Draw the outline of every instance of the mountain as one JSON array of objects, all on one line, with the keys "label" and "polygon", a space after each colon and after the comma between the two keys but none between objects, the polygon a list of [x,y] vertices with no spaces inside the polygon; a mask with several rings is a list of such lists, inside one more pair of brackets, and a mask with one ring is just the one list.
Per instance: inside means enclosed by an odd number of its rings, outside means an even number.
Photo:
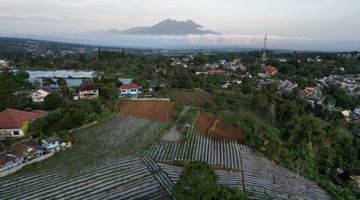
[{"label": "mountain", "polygon": [[169,35],[173,36],[188,35],[195,35],[214,34],[219,35],[219,33],[207,29],[191,20],[184,21],[180,21],[169,19],[168,19],[152,26],[148,27],[145,26],[132,28],[121,31],[121,34],[134,35]]}]

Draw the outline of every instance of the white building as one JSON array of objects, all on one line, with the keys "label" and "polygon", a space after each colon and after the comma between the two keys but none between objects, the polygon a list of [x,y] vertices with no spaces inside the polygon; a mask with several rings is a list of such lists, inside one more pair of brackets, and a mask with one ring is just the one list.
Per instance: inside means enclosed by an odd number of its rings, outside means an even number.
[{"label": "white building", "polygon": [[129,84],[124,84],[119,87],[120,96],[123,97],[139,97],[141,94],[141,86],[140,86],[135,83],[127,83]]},{"label": "white building", "polygon": [[9,62],[6,60],[0,60],[0,69],[6,69],[10,67]]},{"label": "white building", "polygon": [[44,102],[45,97],[50,94],[50,93],[44,90],[40,89],[32,93],[31,94],[31,98],[33,102],[38,103]]},{"label": "white building", "polygon": [[[78,91],[78,99],[94,99],[99,97],[99,90],[96,85],[92,84],[83,84],[79,86]],[[75,98],[74,99],[75,101]]]}]

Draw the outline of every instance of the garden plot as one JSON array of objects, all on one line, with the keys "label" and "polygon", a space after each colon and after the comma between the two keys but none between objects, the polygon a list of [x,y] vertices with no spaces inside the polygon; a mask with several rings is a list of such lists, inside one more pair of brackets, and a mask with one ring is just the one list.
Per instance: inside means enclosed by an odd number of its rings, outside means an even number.
[{"label": "garden plot", "polygon": [[131,117],[115,116],[106,123],[101,124],[93,127],[93,128],[82,133],[77,134],[80,140],[86,143],[94,143],[98,145],[102,145],[108,148],[115,150],[120,153],[127,154],[134,154],[145,150],[160,137],[160,135],[164,129],[164,124],[159,122],[136,118]]},{"label": "garden plot", "polygon": [[[239,144],[233,141],[221,141],[197,134],[193,129],[189,129],[186,139],[176,144],[160,141],[152,146],[148,154],[158,162],[169,164],[183,165],[189,161],[193,161],[198,160],[206,162],[218,169],[225,169],[216,173],[222,172],[220,181],[226,185],[232,185],[227,183],[233,182],[237,187],[237,184],[243,177],[245,189],[251,199],[330,199],[326,192],[313,182],[298,175],[285,168],[281,167],[261,156],[254,155],[248,147]],[[173,182],[177,181],[181,168],[160,164],[162,170],[166,172]]]},{"label": "garden plot", "polygon": [[[233,172],[219,169],[215,169],[217,170],[214,170],[216,174],[219,178],[218,182],[223,185],[227,186],[231,188],[238,189],[242,190],[242,176],[241,172]],[[177,183],[179,180],[183,167],[176,166],[159,163],[158,164],[158,165],[170,178],[173,183]]]},{"label": "garden plot", "polygon": [[127,116],[129,116],[147,119],[162,122],[164,123],[169,121],[171,118],[172,114],[175,109],[175,102],[171,101],[163,100],[125,100],[121,102],[120,109],[120,114]]},{"label": "garden plot", "polygon": [[176,99],[176,102],[179,104],[203,104],[209,102],[214,102],[214,98],[215,99],[210,93],[204,92],[193,92],[181,90],[174,90],[173,93]]},{"label": "garden plot", "polygon": [[153,144],[150,150],[150,154],[155,160],[163,162],[172,162],[176,161],[183,162],[198,160],[204,161],[214,166],[234,170],[241,170],[240,162],[240,158],[241,154],[247,154],[252,152],[246,146],[240,145],[233,141],[222,141],[216,140],[212,138],[200,136],[193,129],[189,129],[187,134],[187,138],[175,144],[163,141],[159,141],[158,144]]},{"label": "garden plot", "polygon": [[274,199],[330,199],[330,196],[323,190],[313,182],[294,173],[289,170],[278,165],[270,161],[265,158],[258,156],[254,156],[244,155],[242,157],[243,169],[245,184],[246,191],[251,194],[251,196],[257,199],[266,198],[270,197]]},{"label": "garden plot", "polygon": [[169,198],[158,183],[155,178],[140,159],[132,156],[122,157],[104,154],[96,156],[94,160],[90,155],[83,156],[63,164],[59,162],[61,158],[55,158],[50,162],[39,163],[31,168],[4,178],[0,179],[0,199],[100,199],[108,199],[112,198],[123,199],[148,198]]}]

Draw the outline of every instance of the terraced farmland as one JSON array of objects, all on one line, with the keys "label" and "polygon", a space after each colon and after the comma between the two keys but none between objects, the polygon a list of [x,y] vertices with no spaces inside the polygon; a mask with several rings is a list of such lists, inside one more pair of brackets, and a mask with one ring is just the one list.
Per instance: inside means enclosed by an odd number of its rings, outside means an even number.
[{"label": "terraced farmland", "polygon": [[202,112],[199,116],[195,124],[195,130],[199,133],[204,136],[210,136],[213,138],[220,140],[234,140],[238,142],[239,144],[243,144],[246,140],[246,134],[241,131],[236,127],[231,125],[231,124],[224,123],[221,119],[217,118],[213,115],[208,113]]},{"label": "terraced farmland", "polygon": [[[210,138],[201,136],[195,133],[193,129],[189,129],[187,139],[176,144],[161,141],[151,147],[149,154],[158,162],[170,164],[181,164],[190,161],[199,160],[204,161],[210,164],[214,167],[229,170],[233,172],[243,172],[243,177],[245,185],[245,189],[252,199],[330,199],[326,192],[324,191],[313,182],[298,175],[284,168],[279,166],[263,157],[254,155],[248,147],[240,145],[235,142],[224,141],[220,141]],[[176,181],[176,175],[170,175],[173,173],[170,169],[169,176]]]},{"label": "terraced farmland", "polygon": [[243,171],[246,191],[251,194],[254,198],[259,199],[263,199],[271,197],[273,199],[330,199],[327,193],[314,183],[314,182],[304,178],[262,157],[256,156],[246,155],[242,155]]},{"label": "terraced farmland", "polygon": [[176,99],[176,102],[179,104],[203,104],[207,102],[212,102],[214,101],[214,97],[210,94],[206,92],[194,92],[179,90],[174,90],[173,93]]},{"label": "terraced farmland", "polygon": [[78,138],[83,142],[93,144],[100,144],[117,151],[118,152],[124,154],[134,154],[145,151],[149,146],[157,140],[164,129],[164,124],[159,122],[136,118],[130,117],[116,116],[109,120],[105,123],[95,126],[91,129],[87,130],[83,133],[78,133]]},{"label": "terraced farmland", "polygon": [[163,123],[148,120],[121,116],[116,116],[106,121],[99,123],[89,128],[74,133],[81,143],[76,144],[74,148],[57,154],[53,157],[41,162],[25,167],[17,173],[11,175],[0,179],[0,199],[140,199],[169,199],[168,191],[163,188],[154,174],[148,168],[140,158],[131,155],[137,155],[149,147],[159,136],[163,129]]},{"label": "terraced farmland", "polygon": [[113,198],[118,199],[129,199],[144,198],[149,199],[168,198],[167,194],[162,188],[155,178],[140,159],[132,156],[121,157],[117,156],[110,156],[107,154],[103,154],[93,157],[88,155],[68,160],[64,160],[60,157],[56,157],[38,164],[13,175],[0,179],[0,199],[109,199]]},{"label": "terraced farmland", "polygon": [[177,143],[168,143],[159,139],[164,128],[164,124],[159,122],[126,116],[115,116],[105,122],[101,122],[89,128],[74,133],[80,142],[72,149],[60,153],[42,162],[27,166],[18,172],[9,176],[0,179],[0,199],[173,199],[171,192],[172,187],[179,179],[181,167],[168,164],[182,164],[194,160],[203,160],[215,167],[221,184],[234,188],[245,188],[251,199],[329,199],[328,195],[314,183],[291,172],[262,157],[254,155],[250,149],[233,141],[224,141],[206,137],[200,135],[190,128],[187,134],[187,138]]},{"label": "terraced farmland", "polygon": [[[242,190],[242,176],[241,172],[228,171],[219,169],[215,169],[217,170],[214,170],[216,174],[219,178],[218,182],[223,185],[227,186],[231,188],[238,189]],[[173,183],[177,183],[179,180],[183,167],[176,166],[159,163],[158,164],[158,165],[170,178]]]},{"label": "terraced farmland", "polygon": [[127,116],[131,116],[141,118],[162,122],[166,122],[170,119],[175,108],[175,102],[162,100],[126,100],[121,103],[120,110],[120,114]]},{"label": "terraced farmland", "polygon": [[222,141],[216,140],[212,138],[200,136],[193,129],[189,129],[187,135],[187,139],[176,144],[161,141],[157,144],[152,145],[151,149],[149,154],[156,160],[162,162],[171,162],[175,161],[184,162],[195,160],[201,160],[218,167],[235,170],[241,170],[240,157],[243,154],[251,154],[251,150],[247,147],[243,145],[239,145],[234,141]]}]

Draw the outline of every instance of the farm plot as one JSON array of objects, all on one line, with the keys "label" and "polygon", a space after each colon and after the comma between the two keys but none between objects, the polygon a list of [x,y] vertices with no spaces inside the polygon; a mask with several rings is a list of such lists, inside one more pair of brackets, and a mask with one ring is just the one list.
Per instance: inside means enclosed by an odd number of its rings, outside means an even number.
[{"label": "farm plot", "polygon": [[294,173],[285,168],[279,166],[263,157],[251,155],[243,155],[242,158],[243,167],[243,171],[245,183],[246,192],[250,193],[250,196],[256,199],[265,199],[270,197],[273,199],[330,199],[330,196],[323,190],[313,182]]},{"label": "farm plot", "polygon": [[203,104],[207,102],[214,102],[214,97],[210,94],[206,92],[194,92],[179,90],[174,90],[173,93],[176,99],[176,102],[179,104]]},{"label": "farm plot", "polygon": [[73,159],[64,159],[58,156],[29,167],[31,168],[0,179],[0,199],[113,199],[129,199],[144,198],[146,199],[169,198],[166,192],[162,189],[160,185],[144,164],[139,158],[131,156],[122,157],[105,154],[91,156],[87,155]]},{"label": "farm plot", "polygon": [[126,100],[122,102],[121,101],[120,110],[120,114],[127,116],[129,116],[148,119],[151,120],[163,122],[166,122],[171,119],[172,114],[175,108],[175,102],[162,100]]},{"label": "farm plot", "polygon": [[[149,152],[150,156],[160,163],[175,164],[183,164],[189,161],[199,160],[204,161],[216,168],[220,168],[234,172],[243,172],[243,176],[246,192],[250,193],[251,199],[327,199],[331,198],[325,192],[313,182],[294,173],[285,168],[279,166],[263,157],[254,155],[248,147],[239,144],[233,141],[220,141],[212,138],[201,136],[190,129],[187,135],[188,138],[176,144],[160,141],[159,143],[152,146]],[[174,181],[176,181],[176,174],[170,170],[167,175]],[[224,175],[226,177],[236,182],[237,176],[233,179]],[[162,170],[166,171],[166,167]]]},{"label": "farm plot", "polygon": [[149,151],[151,156],[156,160],[162,162],[171,162],[175,161],[184,162],[195,160],[199,160],[204,161],[214,166],[217,166],[223,168],[235,170],[240,170],[240,154],[244,154],[251,153],[250,149],[243,145],[239,145],[234,141],[222,141],[216,140],[212,138],[200,136],[193,129],[189,129],[187,136],[188,138],[179,142],[175,144],[166,142],[162,140],[157,144],[153,144]]},{"label": "farm plot", "polygon": [[218,119],[213,115],[208,113],[201,113],[197,120],[195,124],[195,128],[197,132],[204,136],[210,136],[216,139],[221,140],[234,140],[238,142],[239,144],[243,144],[246,140],[246,135],[237,128]]},{"label": "farm plot", "polygon": [[[242,191],[242,176],[241,172],[233,172],[219,169],[215,169],[214,171],[219,178],[218,182],[223,185],[236,189],[241,189]],[[170,178],[173,183],[177,183],[179,180],[183,167],[176,166],[159,163],[158,164],[158,165]]]},{"label": "farm plot", "polygon": [[129,155],[143,152],[153,143],[157,140],[164,129],[164,124],[159,122],[136,118],[130,117],[119,116],[115,116],[106,123],[100,124],[94,127],[83,132],[78,133],[77,136],[81,142],[85,143],[92,144],[102,145],[108,148],[115,150],[120,153]]}]

